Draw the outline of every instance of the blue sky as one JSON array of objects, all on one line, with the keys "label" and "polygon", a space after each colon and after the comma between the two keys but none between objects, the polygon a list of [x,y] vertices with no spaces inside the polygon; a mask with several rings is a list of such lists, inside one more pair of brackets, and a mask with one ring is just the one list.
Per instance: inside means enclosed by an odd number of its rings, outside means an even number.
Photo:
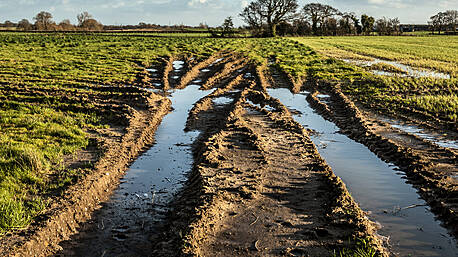
[{"label": "blue sky", "polygon": [[[76,15],[83,11],[87,11],[104,24],[137,24],[141,22],[160,24],[182,24],[197,25],[201,22],[205,22],[210,25],[220,25],[226,16],[234,16],[236,25],[242,24],[237,15],[251,0],[0,0],[0,21],[10,20],[16,22],[24,17],[31,21],[35,14],[41,11],[47,11],[52,13],[56,22],[69,18],[72,23],[76,23]],[[377,18],[384,16],[389,17],[399,17],[402,23],[426,23],[429,17],[440,11],[451,9],[458,9],[458,0],[321,0],[315,1],[299,0],[301,5],[312,2],[328,3],[342,11],[353,11],[359,15],[366,13]]]}]

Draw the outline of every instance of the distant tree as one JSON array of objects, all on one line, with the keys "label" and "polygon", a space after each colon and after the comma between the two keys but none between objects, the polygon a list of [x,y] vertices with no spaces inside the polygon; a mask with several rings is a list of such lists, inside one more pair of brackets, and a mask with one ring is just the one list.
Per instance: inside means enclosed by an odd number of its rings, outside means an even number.
[{"label": "distant tree", "polygon": [[439,13],[435,15],[430,18],[431,19],[430,24],[432,25],[433,29],[433,31],[436,30],[439,32],[440,35],[441,31],[445,30],[445,27],[447,23],[446,15],[445,12],[439,12]]},{"label": "distant tree", "polygon": [[391,32],[390,35],[394,34],[392,33],[399,35],[401,31],[400,28],[400,22],[399,18],[391,18],[393,19],[389,19],[389,23],[390,31]]},{"label": "distant tree", "polygon": [[78,25],[78,26],[82,27],[84,23],[88,20],[93,18],[91,14],[90,14],[86,11],[84,12],[83,12],[77,15]]},{"label": "distant tree", "polygon": [[66,31],[71,31],[75,30],[75,29],[74,25],[72,25],[69,19],[65,19],[58,24],[58,25],[61,30]]},{"label": "distant tree", "polygon": [[22,19],[22,20],[18,22],[18,28],[19,28],[26,31],[31,30],[32,30],[33,26],[27,19]]},{"label": "distant tree", "polygon": [[222,25],[222,37],[230,37],[234,36],[235,32],[234,28],[234,24],[231,15],[224,20],[224,21]]},{"label": "distant tree", "polygon": [[264,18],[263,16],[261,4],[258,2],[251,2],[248,6],[243,9],[242,13],[239,14],[239,15],[253,32],[254,36],[261,36],[264,25]]},{"label": "distant tree", "polygon": [[445,21],[449,30],[454,32],[456,35],[457,30],[458,20],[458,10],[447,10],[445,13]]},{"label": "distant tree", "polygon": [[37,30],[49,30],[53,29],[55,24],[52,20],[53,17],[51,13],[43,11],[39,13],[34,17],[35,22],[35,26]]},{"label": "distant tree", "polygon": [[11,28],[12,27],[16,27],[16,24],[8,20],[7,19],[4,23],[4,27]]},{"label": "distant tree", "polygon": [[289,21],[293,18],[298,7],[297,0],[259,0],[250,3],[240,14],[240,15],[245,22],[250,26],[255,25],[254,27],[259,29],[263,27],[263,24],[266,24],[267,28],[267,35],[274,37],[276,36],[276,29],[278,24],[284,21]]},{"label": "distant tree", "polygon": [[103,25],[96,20],[91,18],[86,20],[81,24],[81,28],[85,29],[83,30],[94,31],[99,31],[103,29]]},{"label": "distant tree", "polygon": [[311,3],[305,5],[302,10],[305,19],[309,21],[312,25],[312,30],[315,35],[320,35],[326,33],[325,29],[327,25],[328,19],[341,13],[335,8],[331,6],[318,3]]},{"label": "distant tree", "polygon": [[367,35],[368,35],[372,32],[374,27],[375,21],[374,17],[373,17],[363,14],[361,17],[362,28],[362,32]]},{"label": "distant tree", "polygon": [[352,12],[350,17],[353,21],[356,31],[356,32],[359,36],[362,32],[362,25],[361,27],[360,22],[359,20],[354,13],[353,14]]}]

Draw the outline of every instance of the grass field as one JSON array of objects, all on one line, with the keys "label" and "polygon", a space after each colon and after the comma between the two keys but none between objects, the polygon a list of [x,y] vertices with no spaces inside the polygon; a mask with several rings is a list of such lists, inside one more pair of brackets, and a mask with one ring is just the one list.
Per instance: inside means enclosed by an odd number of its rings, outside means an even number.
[{"label": "grass field", "polygon": [[319,37],[299,38],[295,39],[315,49],[324,55],[339,58],[360,59],[364,60],[373,57],[395,61],[414,67],[425,68],[447,73],[455,77],[458,75],[458,36],[435,36],[413,37],[400,36],[400,37]]},{"label": "grass field", "polygon": [[[69,173],[61,172],[55,177],[56,171],[63,171],[63,158],[91,144],[88,130],[109,126],[118,119],[116,110],[106,110],[94,105],[94,99],[113,99],[123,94],[122,86],[136,83],[139,75],[147,68],[162,62],[170,56],[192,56],[197,60],[202,60],[219,50],[225,49],[241,53],[257,65],[273,65],[287,74],[297,83],[309,80],[320,80],[342,83],[345,92],[365,103],[377,105],[393,111],[412,108],[447,121],[457,122],[457,83],[458,37],[411,37],[393,38],[379,37],[264,39],[159,38],[124,35],[86,35],[7,33],[0,33],[0,227],[0,233],[27,226],[37,214],[45,208],[50,195],[72,183],[87,170],[73,171]],[[431,68],[450,73],[454,76],[451,80],[421,78],[382,77],[374,75],[364,69],[332,58],[367,58],[367,56],[390,58],[413,66]],[[108,92],[101,85],[116,86],[120,89]]]}]

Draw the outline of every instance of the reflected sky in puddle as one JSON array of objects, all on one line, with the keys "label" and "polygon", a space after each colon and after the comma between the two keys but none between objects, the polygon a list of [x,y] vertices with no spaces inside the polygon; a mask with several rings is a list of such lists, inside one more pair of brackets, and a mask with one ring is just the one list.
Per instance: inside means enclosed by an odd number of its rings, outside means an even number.
[{"label": "reflected sky in puddle", "polygon": [[321,155],[331,167],[336,175],[342,178],[355,200],[359,203],[362,209],[370,212],[369,218],[378,221],[383,227],[378,231],[381,235],[390,237],[390,242],[393,246],[393,251],[401,256],[457,256],[458,252],[455,241],[439,223],[427,207],[423,206],[397,211],[413,204],[424,205],[424,201],[420,199],[413,187],[407,183],[403,176],[396,166],[386,163],[381,160],[363,145],[352,140],[340,133],[338,127],[315,113],[306,100],[306,93],[297,94],[293,95],[288,89],[268,89],[268,93],[273,97],[277,98],[289,108],[299,110],[302,114],[293,114],[295,120],[305,127],[317,132],[311,134],[312,140],[318,148]]},{"label": "reflected sky in puddle", "polygon": [[382,63],[389,64],[401,69],[408,74],[401,74],[384,71],[379,70],[375,70],[372,72],[378,75],[393,76],[404,76],[402,77],[409,76],[418,78],[421,77],[430,77],[442,79],[450,79],[450,75],[448,74],[438,72],[431,70],[426,70],[416,69],[410,66],[402,64],[398,62],[385,60],[374,58],[374,61],[369,61],[350,59],[341,59],[345,62],[365,67],[369,67],[375,64]]}]

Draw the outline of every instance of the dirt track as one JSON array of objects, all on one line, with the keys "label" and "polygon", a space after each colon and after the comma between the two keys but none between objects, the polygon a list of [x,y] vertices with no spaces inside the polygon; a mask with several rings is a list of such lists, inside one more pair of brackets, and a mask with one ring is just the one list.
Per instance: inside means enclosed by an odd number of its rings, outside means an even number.
[{"label": "dirt track", "polygon": [[[203,90],[217,89],[212,93],[196,102],[188,117],[186,130],[199,130],[201,134],[193,146],[194,164],[187,183],[173,202],[165,226],[157,229],[162,232],[153,235],[143,248],[152,250],[154,256],[178,256],[182,255],[217,256],[330,256],[334,250],[354,246],[348,238],[372,238],[375,247],[384,252],[374,234],[374,227],[350,196],[345,186],[319,155],[306,130],[294,121],[288,109],[276,99],[267,96],[266,87],[288,82],[265,76],[264,67],[253,67],[244,59],[229,53],[218,53],[200,63],[184,58],[183,70],[174,70],[172,58],[164,62],[164,67],[156,67],[159,74],[152,78],[146,73],[139,80],[139,86],[152,87],[152,82],[161,82],[164,89],[182,89],[198,79]],[[136,106],[130,108],[127,129],[111,137],[106,136],[106,151],[99,161],[94,172],[69,190],[67,196],[53,205],[43,222],[36,224],[26,236],[11,235],[0,248],[5,255],[27,256],[75,255],[71,248],[83,244],[77,237],[65,244],[58,245],[80,230],[91,217],[93,224],[100,224],[97,217],[92,215],[116,188],[129,163],[152,143],[155,129],[169,110],[171,101],[152,92],[144,99],[143,108]],[[369,118],[364,117],[349,99],[339,91],[333,91],[328,88],[313,87],[314,90],[322,90],[332,94],[335,105],[327,106],[312,95],[310,100],[324,115],[333,120],[355,138],[370,146],[381,156],[390,160],[395,158],[411,171],[411,179],[418,184],[423,196],[449,222],[449,227],[456,231],[456,217],[454,204],[456,186],[438,171],[441,164],[447,164],[451,173],[456,166],[456,153],[443,149],[425,153],[384,137],[381,127],[372,131],[368,127]],[[292,92],[300,90],[300,86],[290,83]],[[89,233],[100,233],[96,229]]]}]

